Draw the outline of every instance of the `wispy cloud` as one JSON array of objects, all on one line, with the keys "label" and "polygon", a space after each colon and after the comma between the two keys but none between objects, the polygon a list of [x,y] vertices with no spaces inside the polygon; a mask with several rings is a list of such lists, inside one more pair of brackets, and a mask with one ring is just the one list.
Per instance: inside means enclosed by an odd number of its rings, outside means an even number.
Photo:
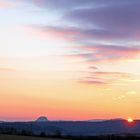
[{"label": "wispy cloud", "polygon": [[[120,39],[120,40],[127,39],[139,39],[139,30],[140,24],[139,14],[140,10],[139,8],[140,2],[137,0],[127,0],[121,1],[123,0],[118,0],[117,2],[113,0],[107,1],[109,0],[99,0],[101,1],[95,0],[83,0],[77,1],[73,0],[69,1],[61,0],[35,0],[37,1],[32,0],[29,2],[31,2],[35,5],[43,9],[55,11],[59,11],[60,16],[60,21],[67,21],[68,25],[75,25],[83,29],[84,28],[87,33],[91,35],[95,38],[97,37],[100,39],[106,39],[108,38],[117,40]],[[86,26],[82,25],[86,24]]]},{"label": "wispy cloud", "polygon": [[126,80],[131,78],[132,76],[133,78],[133,75],[129,73],[119,72],[113,72],[107,71],[109,72],[105,71],[98,71],[98,69],[92,69],[92,71],[88,71],[86,72],[87,76],[86,76],[80,80],[81,83],[94,84],[98,84],[96,83],[103,85],[112,85],[112,83],[121,83],[119,82],[123,80],[121,79],[126,79]]},{"label": "wispy cloud", "polygon": [[[108,1],[109,0],[83,0],[77,1],[73,0],[69,1],[61,0],[39,0],[35,1],[31,0],[30,2],[41,9],[48,11],[59,12],[59,17],[56,13],[57,20],[53,25],[49,24],[45,25],[39,24],[29,25],[28,28],[34,31],[38,31],[37,35],[50,36],[55,38],[62,39],[70,43],[75,44],[75,46],[72,45],[69,52],[62,54],[63,57],[68,58],[76,58],[80,59],[84,62],[90,67],[90,71],[85,79],[80,80],[80,82],[94,84],[105,84],[110,83],[116,80],[126,81],[130,79],[130,74],[123,72],[102,71],[99,71],[98,67],[92,65],[101,65],[104,63],[126,62],[124,61],[136,59],[140,56],[139,38],[140,34],[139,27],[140,29],[140,22],[139,15],[140,11],[139,4],[140,6],[140,1],[136,0],[131,1],[131,0],[124,1],[120,0],[116,1],[112,0]],[[63,24],[60,23],[63,22]]]},{"label": "wispy cloud", "polygon": [[96,80],[92,79],[94,80],[86,79],[82,79],[84,80],[79,80],[78,83],[82,83],[92,85],[106,85],[107,83],[99,79],[100,80]]},{"label": "wispy cloud", "polygon": [[110,76],[123,77],[128,78],[126,77],[131,77],[131,74],[122,72],[112,72],[100,71],[96,71],[98,72],[94,72],[94,74],[99,75]]},{"label": "wispy cloud", "polygon": [[[87,46],[75,47],[75,49],[79,49],[79,53],[73,53],[67,54],[67,56],[80,57],[85,59],[85,61],[89,62],[93,62],[108,61],[108,62],[111,61],[120,61],[133,59],[138,58],[136,57],[140,55],[140,48],[139,48],[135,46],[133,46],[133,48],[128,46],[126,47],[122,46],[108,45],[97,45],[93,46]],[[87,53],[82,53],[85,52]]]},{"label": "wispy cloud", "polygon": [[[132,59],[139,55],[140,55],[140,50],[139,46],[134,45],[132,46],[129,45],[125,46],[112,45],[100,44],[95,44],[91,45],[83,44],[83,46],[76,46],[71,48],[71,50],[78,50],[77,53],[72,54],[74,53],[65,54],[65,56],[74,57],[82,57],[90,61],[108,61],[128,59]],[[66,39],[68,41],[72,41],[78,43],[80,37],[84,37],[85,40],[88,36],[88,33],[85,33],[84,31],[77,28],[58,27],[46,26],[34,25],[30,25],[29,28],[30,29],[37,31],[41,33],[41,35],[47,36],[47,35],[58,38],[62,39]],[[35,34],[38,35],[40,34]]]},{"label": "wispy cloud", "polygon": [[[77,81],[81,83],[93,84],[102,85],[106,84],[110,84],[115,81],[122,81],[122,79],[127,81],[128,80],[130,79],[131,74],[122,72],[102,71],[99,70],[98,67],[92,65],[97,64],[101,64],[104,62],[109,62],[124,61],[132,59],[136,59],[140,54],[140,50],[139,46],[135,45],[131,46],[127,45],[128,46],[122,45],[122,46],[117,45],[97,44],[92,45],[88,44],[89,45],[85,44],[81,45],[73,46],[70,48],[71,52],[65,53],[61,56],[68,58],[80,58],[82,61],[87,63],[88,65],[89,63],[90,72],[87,72],[87,77],[81,80]],[[65,39],[68,41],[77,43],[79,41],[79,37],[85,36],[86,39],[87,34],[86,34],[77,28],[70,28],[46,26],[35,25],[31,25],[30,24],[29,29],[36,30],[42,33],[41,34],[41,35],[46,36],[48,35],[53,37]]]},{"label": "wispy cloud", "polygon": [[[106,1],[104,0],[101,5],[96,8],[93,5],[93,7],[73,10],[73,11],[68,13],[65,17],[66,19],[66,17],[74,22],[81,23],[86,23],[87,25],[91,25],[95,26],[95,25],[99,28],[103,28],[115,33],[119,32],[121,34],[125,33],[126,37],[132,36],[131,37],[131,38],[136,37],[139,32],[137,30],[140,26],[139,26],[140,21],[138,17],[139,17],[139,13],[140,11],[139,7],[140,3],[138,0],[134,0],[133,2],[129,0],[127,1],[117,1],[117,3],[113,4],[105,4]],[[113,0],[110,1],[113,2]],[[103,6],[104,5],[106,6]]]}]

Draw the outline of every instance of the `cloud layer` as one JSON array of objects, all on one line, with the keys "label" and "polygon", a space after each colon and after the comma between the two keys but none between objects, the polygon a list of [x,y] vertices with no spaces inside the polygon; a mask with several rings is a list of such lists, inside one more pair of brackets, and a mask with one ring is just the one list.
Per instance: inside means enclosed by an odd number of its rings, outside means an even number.
[{"label": "cloud layer", "polygon": [[[139,39],[140,33],[140,20],[139,16],[140,10],[140,0],[116,0],[118,1],[110,0],[111,1],[105,0],[76,0],[78,1],[72,0],[68,1],[64,0],[37,0],[35,1],[31,0],[30,2],[34,5],[38,7],[42,10],[46,10],[46,12],[51,11],[49,12],[54,12],[58,20],[53,23],[53,25],[49,24],[43,25],[30,25],[33,29],[41,31],[44,36],[49,34],[57,38],[64,39],[69,42],[75,43],[76,45],[72,47],[69,53],[64,54],[65,57],[71,57],[75,58],[76,57],[80,58],[89,64],[89,67],[92,67],[93,64],[102,64],[102,62],[109,62],[124,61],[132,59],[137,59],[140,54],[140,46],[139,48],[140,43]],[[119,72],[101,72],[97,72],[93,75],[105,75],[103,74],[110,75],[117,77],[122,74]],[[107,82],[103,80],[98,79],[90,81],[86,83],[103,84]],[[63,22],[63,24],[60,23]]]}]

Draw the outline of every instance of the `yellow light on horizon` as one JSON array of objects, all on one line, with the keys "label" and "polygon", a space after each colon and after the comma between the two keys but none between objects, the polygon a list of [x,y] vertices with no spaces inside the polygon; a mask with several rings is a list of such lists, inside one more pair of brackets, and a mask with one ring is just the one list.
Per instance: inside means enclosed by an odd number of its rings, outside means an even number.
[{"label": "yellow light on horizon", "polygon": [[130,124],[131,123],[134,121],[132,118],[128,118],[127,120]]}]

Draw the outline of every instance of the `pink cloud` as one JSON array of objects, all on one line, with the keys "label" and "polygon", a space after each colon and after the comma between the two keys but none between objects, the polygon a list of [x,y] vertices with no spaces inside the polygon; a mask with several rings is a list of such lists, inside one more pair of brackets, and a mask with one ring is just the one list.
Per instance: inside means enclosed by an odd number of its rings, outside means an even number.
[{"label": "pink cloud", "polygon": [[78,47],[76,48],[80,49],[78,50],[84,52],[82,51],[89,52],[84,55],[80,53],[75,55],[75,54],[72,55],[79,57],[84,57],[85,59],[85,61],[90,62],[88,63],[93,62],[111,61],[115,61],[126,60],[138,58],[136,57],[140,55],[140,48],[134,46],[128,47],[130,46],[126,47],[122,46],[101,45],[94,45],[92,46],[84,46]]},{"label": "pink cloud", "polygon": [[[139,46],[126,46],[108,45],[102,45],[98,44],[94,45],[87,45],[83,43],[81,43],[84,45],[80,46],[71,47],[71,50],[78,50],[78,52],[76,53],[72,53],[64,54],[65,57],[79,57],[85,59],[85,61],[91,62],[108,61],[116,61],[120,60],[133,59],[140,55],[140,48],[137,47]],[[88,32],[83,32],[85,31],[78,29],[80,28],[68,27],[54,27],[48,26],[34,25],[30,25],[26,27],[31,31],[33,35],[47,37],[54,39],[61,39],[65,41],[73,42],[81,44],[78,40],[82,40],[81,36],[82,37],[86,40],[88,36]]]},{"label": "pink cloud", "polygon": [[[91,64],[95,64],[104,62],[121,61],[119,60],[123,61],[131,59],[135,59],[139,54],[140,56],[140,48],[137,46],[125,46],[96,44],[92,45],[82,43],[83,45],[80,44],[81,43],[74,39],[76,38],[87,37],[87,34],[85,34],[76,28],[68,28],[62,27],[64,28],[56,27],[46,26],[30,25],[32,26],[28,26],[28,29],[34,32],[34,31],[38,33],[35,35],[40,35],[46,37],[51,37],[54,39],[56,38],[63,39],[66,41],[74,42],[78,42],[79,44],[71,47],[71,52],[65,53],[61,56],[63,57],[74,58],[74,59],[79,57],[82,62],[86,62],[88,63],[90,68],[90,72],[87,72],[87,77],[83,78],[84,79],[77,81],[80,83],[92,84],[101,85],[109,84],[115,82],[113,81],[118,81],[122,79],[123,78],[128,78],[132,75],[131,74],[120,72],[115,72],[97,71],[99,69]],[[93,71],[93,72],[91,71],[92,69]]]},{"label": "pink cloud", "polygon": [[102,75],[113,76],[126,77],[130,77],[131,74],[127,73],[119,72],[110,72],[102,71],[98,71],[93,73],[96,75]]},{"label": "pink cloud", "polygon": [[67,41],[73,41],[73,42],[75,41],[75,37],[80,36],[81,36],[81,34],[77,28],[67,28],[63,27],[65,28],[57,27],[46,26],[36,25],[29,25],[24,27],[29,31],[30,31],[34,34],[33,35],[39,36],[38,35],[45,37],[48,37],[55,38]]},{"label": "pink cloud", "polygon": [[81,83],[100,85],[109,85],[115,82],[120,82],[121,79],[129,79],[133,77],[133,75],[129,73],[121,72],[112,72],[108,71],[110,72],[106,71],[87,71],[86,74],[87,72],[87,76],[83,78],[84,79],[77,81]]},{"label": "pink cloud", "polygon": [[0,9],[12,8],[16,6],[16,4],[12,2],[4,0],[2,1],[0,1]]},{"label": "pink cloud", "polygon": [[87,79],[78,81],[80,83],[92,85],[106,85],[107,83],[103,81],[95,80],[85,80]]}]

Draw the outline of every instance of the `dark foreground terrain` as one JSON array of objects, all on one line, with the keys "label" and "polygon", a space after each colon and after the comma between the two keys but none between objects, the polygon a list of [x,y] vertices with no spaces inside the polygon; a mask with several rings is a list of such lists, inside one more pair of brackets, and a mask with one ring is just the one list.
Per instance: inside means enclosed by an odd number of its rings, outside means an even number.
[{"label": "dark foreground terrain", "polygon": [[29,135],[36,135],[38,136],[43,134],[44,135],[53,135],[60,136],[60,135],[64,136],[68,135],[75,136],[89,136],[100,135],[104,135],[115,134],[113,135],[122,134],[130,134],[134,135],[136,134],[140,134],[140,120],[137,120],[132,123],[128,123],[127,121],[123,120],[107,120],[109,121],[95,122],[91,122],[85,121],[81,122],[65,121],[56,121],[38,122],[6,122],[0,123],[0,133],[3,134],[10,134]]},{"label": "dark foreground terrain", "polygon": [[[59,140],[65,139],[82,140],[140,140],[140,120],[135,120],[134,122],[130,123],[124,120],[116,119],[118,120],[110,120],[98,122],[93,122],[83,121],[79,122],[73,121],[55,121],[35,122],[37,121],[29,122],[1,122],[0,125],[0,140],[55,140],[55,138]],[[1,135],[4,134],[6,135]]]},{"label": "dark foreground terrain", "polygon": [[63,139],[51,138],[45,138],[37,137],[27,136],[23,136],[9,135],[2,135],[1,133],[0,138],[0,140],[61,140]]},{"label": "dark foreground terrain", "polygon": [[134,135],[109,135],[93,136],[85,136],[79,137],[81,136],[77,137],[79,136],[68,138],[64,137],[60,138],[51,138],[43,137],[27,136],[11,135],[4,134],[6,135],[0,134],[0,140],[140,140],[140,136]]}]

